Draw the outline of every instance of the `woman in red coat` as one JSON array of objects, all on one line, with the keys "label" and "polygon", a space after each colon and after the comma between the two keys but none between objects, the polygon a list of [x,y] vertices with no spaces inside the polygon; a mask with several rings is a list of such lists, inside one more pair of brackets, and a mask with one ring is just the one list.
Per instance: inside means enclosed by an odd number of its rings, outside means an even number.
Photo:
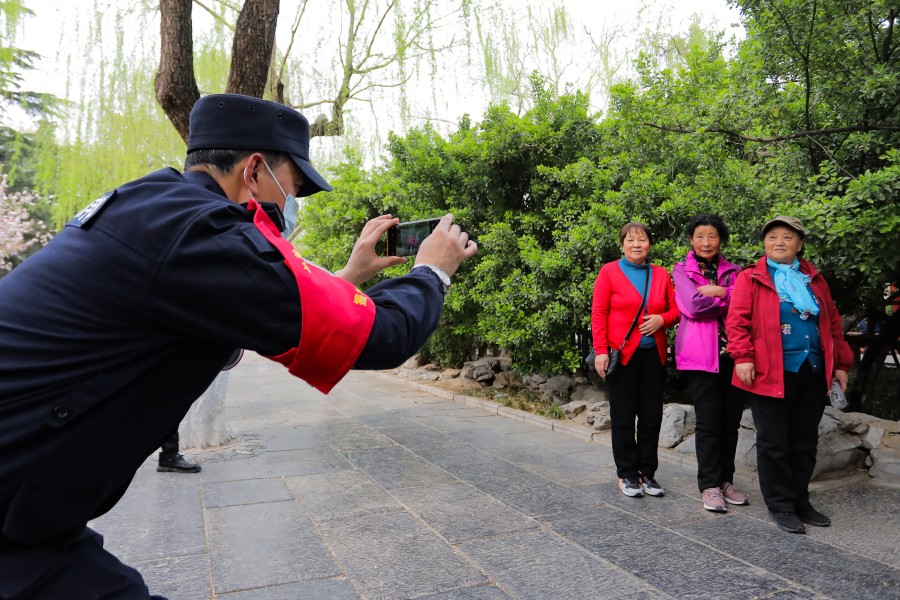
[{"label": "woman in red coat", "polygon": [[763,228],[765,255],[752,267],[741,272],[736,281],[726,322],[728,349],[736,363],[732,384],[751,393],[751,408],[757,432],[757,465],[761,492],[771,516],[782,530],[794,533],[805,533],[804,523],[816,526],[829,526],[830,519],[813,508],[809,500],[808,485],[815,467],[819,423],[824,411],[827,391],[834,379],[845,389],[853,354],[843,335],[840,317],[824,278],[810,262],[797,257],[803,247],[806,230],[798,218],[779,216],[767,222]]},{"label": "woman in red coat", "polygon": [[[592,331],[596,371],[606,381],[609,393],[613,452],[621,491],[627,496],[638,497],[643,495],[662,496],[664,491],[654,478],[658,466],[657,449],[662,416],[663,394],[667,356],[667,339],[664,329],[675,325],[679,315],[672,282],[666,269],[649,263],[648,258],[652,243],[650,231],[644,224],[633,222],[624,226],[619,234],[624,258],[605,264],[595,280],[592,308]],[[621,348],[621,359],[614,373],[607,377],[611,349]]]}]

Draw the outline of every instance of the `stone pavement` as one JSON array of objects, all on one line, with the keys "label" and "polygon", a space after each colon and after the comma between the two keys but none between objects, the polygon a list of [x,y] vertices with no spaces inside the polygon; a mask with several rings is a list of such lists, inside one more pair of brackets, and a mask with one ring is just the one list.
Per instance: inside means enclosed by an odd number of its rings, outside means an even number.
[{"label": "stone pavement", "polygon": [[122,502],[91,525],[106,537],[106,548],[142,572],[152,592],[176,600],[249,600],[431,598],[435,600],[725,598],[813,599],[900,598],[900,490],[855,481],[847,485],[818,486],[812,502],[834,520],[831,528],[811,528],[806,536],[783,533],[770,521],[751,477],[739,475],[737,483],[751,493],[751,507],[732,507],[725,516],[702,511],[693,466],[679,464],[663,449],[657,478],[667,491],[665,498],[627,498],[617,491],[610,447],[606,440],[592,442],[521,417],[514,419],[437,396],[377,373],[352,373],[327,397],[288,375],[279,365],[249,354],[231,374],[227,420],[238,442],[221,450],[189,454],[204,465],[200,475],[155,472],[155,454],[140,469]]}]

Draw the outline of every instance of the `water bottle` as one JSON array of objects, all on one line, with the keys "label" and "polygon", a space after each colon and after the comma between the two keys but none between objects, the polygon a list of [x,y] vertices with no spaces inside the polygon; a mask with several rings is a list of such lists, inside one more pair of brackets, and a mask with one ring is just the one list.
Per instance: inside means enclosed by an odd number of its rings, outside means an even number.
[{"label": "water bottle", "polygon": [[831,386],[830,397],[830,402],[833,407],[837,409],[842,410],[846,408],[848,404],[844,391],[842,389],[840,381],[835,378]]}]

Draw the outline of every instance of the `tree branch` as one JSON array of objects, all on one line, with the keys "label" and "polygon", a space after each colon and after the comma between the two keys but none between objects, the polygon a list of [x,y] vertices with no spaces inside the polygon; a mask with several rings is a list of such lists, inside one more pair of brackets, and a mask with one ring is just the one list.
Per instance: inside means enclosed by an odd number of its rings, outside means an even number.
[{"label": "tree branch", "polygon": [[821,136],[852,132],[879,131],[900,131],[900,126],[880,125],[859,125],[803,131],[768,137],[749,136],[736,131],[723,128],[713,127],[698,129],[688,129],[680,127],[668,126],[645,122],[641,125],[668,132],[690,134],[701,132],[718,133],[742,140],[747,141],[766,143],[771,143],[801,138],[811,138],[815,136]]}]

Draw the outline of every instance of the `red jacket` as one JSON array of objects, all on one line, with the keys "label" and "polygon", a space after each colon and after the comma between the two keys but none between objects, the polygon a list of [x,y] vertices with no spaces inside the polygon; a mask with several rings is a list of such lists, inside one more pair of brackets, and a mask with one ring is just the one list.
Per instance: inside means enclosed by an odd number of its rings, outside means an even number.
[{"label": "red jacket", "polygon": [[[765,255],[752,267],[739,273],[732,295],[731,305],[726,320],[728,350],[737,364],[754,363],[755,378],[751,386],[744,385],[734,373],[732,383],[737,387],[759,395],[774,397],[784,397],[784,368],[780,321],[779,298],[768,270]],[[824,278],[809,261],[799,259],[801,272],[811,276],[810,287],[819,304],[819,336],[825,364],[825,371],[829,390],[834,370],[849,370],[853,363],[853,352],[843,336],[841,319]]]},{"label": "red jacket", "polygon": [[[598,354],[605,354],[609,352],[609,347],[619,348],[642,302],[642,295],[629,280],[618,265],[618,260],[603,265],[595,281],[592,306],[592,333],[594,350]],[[667,337],[664,329],[674,326],[679,317],[679,312],[676,305],[674,287],[666,269],[651,264],[652,273],[647,305],[644,314],[660,314],[663,318],[663,325],[654,335],[661,362],[665,364],[667,360]],[[638,328],[644,319],[639,319],[622,352],[621,363],[625,366],[638,347],[641,336]]]}]

